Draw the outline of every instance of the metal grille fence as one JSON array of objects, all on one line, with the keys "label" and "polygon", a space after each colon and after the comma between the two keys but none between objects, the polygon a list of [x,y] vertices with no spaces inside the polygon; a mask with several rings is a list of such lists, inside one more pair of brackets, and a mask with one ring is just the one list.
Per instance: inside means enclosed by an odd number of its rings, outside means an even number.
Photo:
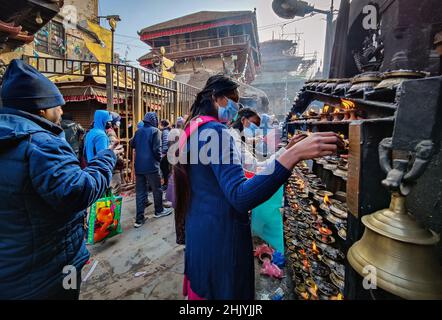
[{"label": "metal grille fence", "polygon": [[175,123],[178,117],[188,114],[197,94],[200,89],[162,77],[157,74],[131,66],[117,64],[48,57],[39,57],[23,56],[24,60],[48,77],[58,76],[87,77],[94,79],[96,84],[102,87],[106,92],[107,110],[117,112],[122,117],[121,129],[118,133],[121,143],[125,146],[126,156],[126,163],[125,176],[128,181],[132,160],[132,155],[128,146],[130,138],[134,135],[139,121],[143,119],[145,113],[152,111],[157,112],[159,120],[166,119],[171,123]]}]

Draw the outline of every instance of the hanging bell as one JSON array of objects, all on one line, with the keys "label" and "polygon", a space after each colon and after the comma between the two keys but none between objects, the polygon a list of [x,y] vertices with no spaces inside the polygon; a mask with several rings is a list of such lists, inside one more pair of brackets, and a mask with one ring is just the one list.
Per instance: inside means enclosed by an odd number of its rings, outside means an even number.
[{"label": "hanging bell", "polygon": [[377,287],[381,288],[401,298],[421,300],[426,299],[442,299],[442,272],[435,246],[439,240],[439,236],[433,232],[423,229],[407,211],[405,203],[405,197],[397,193],[393,193],[390,207],[379,211],[373,214],[362,217],[362,222],[366,228],[362,239],[354,244],[349,250],[347,258],[351,266],[363,277],[367,275],[366,267],[371,266],[375,268],[376,272]]}]

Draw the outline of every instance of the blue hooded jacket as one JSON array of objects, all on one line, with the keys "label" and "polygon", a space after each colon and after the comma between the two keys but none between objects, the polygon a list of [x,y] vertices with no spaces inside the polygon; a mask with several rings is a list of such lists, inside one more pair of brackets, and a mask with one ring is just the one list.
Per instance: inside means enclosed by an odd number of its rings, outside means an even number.
[{"label": "blue hooded jacket", "polygon": [[56,296],[62,287],[64,277],[63,268],[67,266],[74,266],[79,273],[89,257],[84,241],[83,221],[85,209],[98,199],[109,186],[116,157],[112,151],[106,149],[94,159],[85,170],[81,170],[79,161],[71,147],[62,136],[62,128],[43,118],[27,112],[47,109],[63,105],[64,101],[57,87],[38,71],[21,61],[15,60],[9,66],[4,78],[1,95],[4,107],[0,109],[0,261],[0,299],[42,299]]},{"label": "blue hooded jacket", "polygon": [[85,138],[85,152],[86,160],[88,163],[93,160],[98,153],[99,152],[108,148],[110,143],[109,139],[106,133],[106,123],[112,121],[111,115],[108,111],[104,110],[96,110],[94,117],[94,122],[93,127],[87,134]]},{"label": "blue hooded jacket", "polygon": [[109,150],[101,151],[85,170],[81,170],[79,161],[69,144],[59,136],[63,129],[48,121],[23,111],[7,108],[0,108],[0,184],[0,192],[2,199],[0,205],[0,299],[42,299],[54,294],[54,290],[60,287],[64,276],[62,271],[65,266],[73,265],[79,272],[89,257],[84,241],[84,231],[83,226],[84,210],[98,199],[109,186],[116,158],[113,152]]},{"label": "blue hooded jacket", "polygon": [[161,149],[161,133],[158,128],[158,119],[155,112],[150,112],[145,115],[144,122],[144,126],[140,129],[138,129],[134,137],[131,141],[131,147],[136,150],[135,159],[135,174],[145,174],[156,173],[160,171]]}]

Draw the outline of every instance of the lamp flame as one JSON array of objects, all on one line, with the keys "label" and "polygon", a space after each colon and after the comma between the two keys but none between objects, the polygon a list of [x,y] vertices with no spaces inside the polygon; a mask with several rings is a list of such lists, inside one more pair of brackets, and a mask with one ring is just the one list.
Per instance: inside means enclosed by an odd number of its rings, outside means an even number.
[{"label": "lamp flame", "polygon": [[328,206],[329,208],[332,204],[332,203],[329,198],[328,195],[325,195],[324,200],[323,199],[324,204]]},{"label": "lamp flame", "polygon": [[342,107],[346,110],[351,110],[356,108],[355,104],[354,103],[354,102],[344,99],[342,99],[341,102]]}]

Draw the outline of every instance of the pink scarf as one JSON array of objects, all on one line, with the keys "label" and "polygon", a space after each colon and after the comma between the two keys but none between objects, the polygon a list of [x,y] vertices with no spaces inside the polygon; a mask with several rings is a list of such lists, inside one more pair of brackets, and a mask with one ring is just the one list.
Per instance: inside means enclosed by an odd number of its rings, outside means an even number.
[{"label": "pink scarf", "polygon": [[198,130],[198,128],[207,123],[212,122],[219,122],[219,120],[211,116],[199,116],[189,122],[191,123],[185,127],[184,132],[185,133],[180,136],[179,144],[179,148],[180,152],[182,151],[187,141],[194,132]]}]

